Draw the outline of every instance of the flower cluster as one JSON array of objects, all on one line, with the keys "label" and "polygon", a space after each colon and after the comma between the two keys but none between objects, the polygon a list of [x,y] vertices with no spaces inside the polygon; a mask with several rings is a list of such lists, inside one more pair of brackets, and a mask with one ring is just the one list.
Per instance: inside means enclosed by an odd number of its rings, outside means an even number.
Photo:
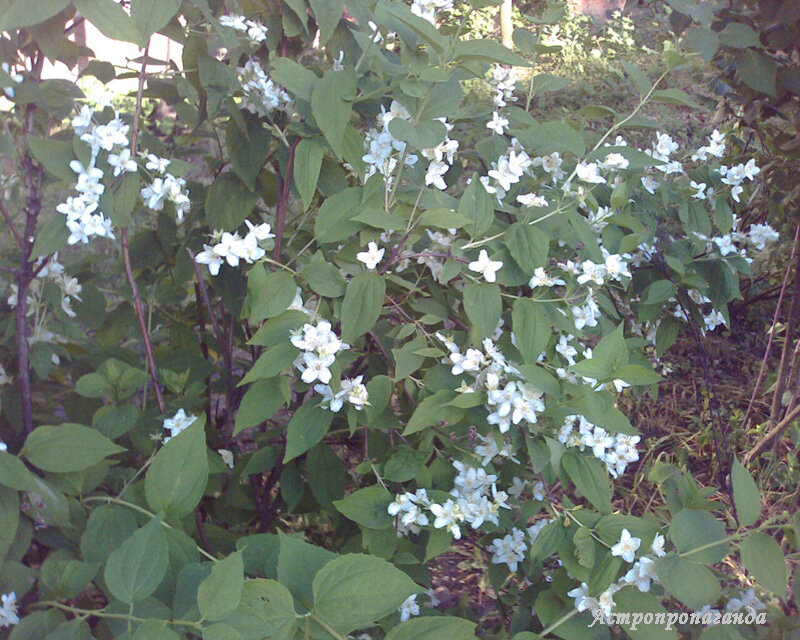
[{"label": "flower cluster", "polygon": [[[327,321],[318,321],[316,325],[306,324],[290,338],[291,344],[304,352],[295,360],[294,365],[301,373],[302,381],[309,384],[318,381],[323,385],[328,385],[333,377],[330,368],[335,363],[335,356],[339,351],[349,349],[349,345],[343,343],[333,330],[331,324]],[[366,397],[360,391],[356,389],[352,397],[356,398]],[[353,386],[360,385],[360,381],[352,381]],[[329,402],[332,397],[328,396]]]},{"label": "flower cluster", "polygon": [[185,215],[189,210],[191,205],[185,179],[175,176],[167,171],[170,161],[153,154],[148,154],[145,166],[147,170],[159,175],[148,185],[141,189],[142,198],[147,207],[154,211],[159,211],[163,210],[165,203],[169,202],[173,203],[178,223],[182,222]]},{"label": "flower cluster", "polygon": [[456,540],[462,537],[461,525],[465,523],[478,530],[486,523],[499,524],[499,509],[504,508],[510,509],[508,493],[497,489],[497,475],[489,474],[482,467],[475,467],[457,460],[452,464],[458,472],[454,480],[454,487],[451,492],[452,497],[441,504],[431,501],[424,489],[419,489],[414,493],[407,492],[396,496],[395,500],[388,506],[388,513],[396,518],[396,527],[398,536],[419,532],[421,527],[426,526],[430,523],[426,509],[434,516],[433,526],[438,529],[447,529]]},{"label": "flower cluster", "polygon": [[70,162],[70,167],[77,175],[76,190],[78,195],[69,197],[56,207],[57,211],[66,216],[66,225],[70,232],[68,244],[87,243],[92,236],[115,238],[112,227],[112,222],[99,209],[101,197],[107,188],[103,181],[105,173],[98,165],[100,153],[104,152],[107,162],[120,172],[134,172],[138,169],[135,163],[130,162],[129,140],[127,136],[129,128],[119,117],[119,113],[115,112],[114,117],[104,124],[95,123],[95,110],[88,105],[83,105],[79,114],[72,121],[76,134],[89,145],[91,152],[90,160],[87,166],[76,160]]},{"label": "flower cluster", "polygon": [[633,565],[626,573],[619,582],[612,583],[605,591],[596,598],[591,596],[587,583],[583,583],[579,586],[569,591],[567,595],[575,600],[575,608],[580,612],[588,610],[594,615],[601,613],[606,616],[610,616],[616,604],[613,599],[614,594],[622,588],[628,585],[634,585],[642,592],[649,592],[651,582],[659,582],[654,566],[654,560],[652,556],[659,558],[664,557],[665,553],[664,548],[665,538],[660,534],[656,534],[652,543],[650,550],[651,555],[645,555],[636,560],[635,555],[641,544],[641,539],[633,536],[627,529],[623,529],[619,541],[611,547],[611,555],[620,557],[626,562]]},{"label": "flower cluster", "polygon": [[238,78],[243,90],[242,107],[259,116],[266,116],[275,111],[289,112],[292,108],[294,103],[289,94],[276,84],[270,77],[257,60],[249,59],[243,67],[238,68]]},{"label": "flower cluster", "polygon": [[[616,478],[624,473],[628,464],[638,461],[639,455],[636,446],[640,440],[640,436],[631,436],[619,433],[611,434],[604,429],[589,422],[584,416],[570,415],[565,420],[558,434],[559,441],[569,447],[576,447],[582,450],[586,448],[590,449],[595,457],[604,463],[610,475]],[[577,433],[575,429],[576,422],[578,426]]]},{"label": "flower cluster", "polygon": [[223,263],[227,263],[230,267],[237,267],[241,261],[251,264],[260,260],[266,255],[265,249],[259,244],[275,237],[271,230],[271,225],[267,223],[254,224],[246,220],[248,231],[243,238],[236,232],[224,232],[217,230],[211,236],[215,244],[204,244],[203,251],[194,256],[197,263],[207,265],[212,276],[217,276]]},{"label": "flower cluster", "polygon": [[243,16],[234,14],[220,16],[219,20],[220,24],[240,32],[246,35],[252,45],[257,46],[266,40],[268,32],[268,27],[259,22],[251,19],[247,19]]},{"label": "flower cluster", "polygon": [[319,384],[315,385],[314,389],[323,396],[322,406],[335,413],[340,411],[346,402],[353,406],[356,410],[360,410],[369,404],[369,400],[367,388],[362,382],[363,376],[360,375],[351,379],[342,379],[339,391],[334,392],[331,386],[327,384]]}]

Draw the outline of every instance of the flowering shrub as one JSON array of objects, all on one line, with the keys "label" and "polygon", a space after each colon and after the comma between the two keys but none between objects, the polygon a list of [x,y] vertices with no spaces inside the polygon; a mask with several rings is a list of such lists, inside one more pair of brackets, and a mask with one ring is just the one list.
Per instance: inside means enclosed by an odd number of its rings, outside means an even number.
[{"label": "flowering shrub", "polygon": [[[589,625],[600,615],[686,613],[666,626],[618,621],[629,637],[677,637],[676,621],[693,634],[717,619],[754,622],[769,597],[784,598],[788,571],[780,545],[769,533],[784,523],[761,519],[761,497],[749,472],[735,460],[730,470],[737,519],[725,523],[712,514],[723,506],[686,471],[664,461],[643,460],[647,444],[617,404],[619,394],[652,393],[664,372],[659,358],[687,328],[701,334],[729,323],[727,308],[755,256],[779,238],[768,224],[737,222],[760,170],[723,131],[713,130],[699,149],[684,150],[638,112],[651,101],[695,105],[664,80],[686,60],[668,49],[659,79],[625,66],[640,105],[602,134],[576,129],[569,119],[537,122],[524,107],[540,86],[526,58],[491,41],[447,36],[435,27],[445,1],[353,3],[296,0],[242,16],[197,2],[133,0],[130,13],[110,0],[32,4],[14,0],[0,15],[10,108],[4,118],[5,181],[21,202],[1,207],[14,247],[3,256],[8,285],[2,404],[3,451],[0,455],[0,625],[10,637],[253,638],[471,638],[477,622],[438,608],[431,563],[455,544],[471,543],[484,552],[489,581],[506,616],[492,637],[608,637],[608,625]],[[77,53],[64,36],[83,18],[111,37],[142,45],[134,113],[118,113],[105,93],[88,99],[75,83],[41,79],[44,57],[71,63]],[[182,42],[184,71],[149,57],[147,42],[159,30]],[[636,514],[620,511],[613,484],[631,475],[653,498]],[[736,550],[761,591],[732,589],[721,562]],[[464,105],[461,83],[469,79],[489,82],[492,103]],[[143,109],[144,98],[162,100],[176,121],[170,138],[160,134],[160,114]],[[116,71],[94,55],[84,71],[109,84]],[[522,53],[536,53],[536,34],[517,33]]]}]

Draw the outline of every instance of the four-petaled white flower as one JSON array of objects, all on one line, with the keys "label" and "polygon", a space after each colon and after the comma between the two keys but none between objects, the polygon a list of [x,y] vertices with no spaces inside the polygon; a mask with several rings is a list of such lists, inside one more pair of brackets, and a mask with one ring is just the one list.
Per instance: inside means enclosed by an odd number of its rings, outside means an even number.
[{"label": "four-petaled white flower", "polygon": [[627,563],[633,563],[635,558],[635,553],[639,548],[641,544],[641,539],[632,536],[628,529],[622,529],[620,541],[611,548],[611,552],[613,556],[622,557]]},{"label": "four-petaled white flower", "polygon": [[499,112],[495,111],[493,114],[492,118],[488,123],[487,121],[486,127],[495,133],[499,135],[503,135],[505,128],[509,126],[509,121],[506,117],[502,116]]},{"label": "four-petaled white flower", "polygon": [[0,629],[18,624],[20,620],[17,613],[16,596],[15,591],[7,594],[3,594],[0,598],[2,605],[0,608]]},{"label": "four-petaled white flower", "polygon": [[491,261],[486,250],[482,249],[479,254],[478,260],[470,262],[468,265],[469,270],[480,273],[486,281],[492,283],[496,281],[496,272],[500,270],[503,265],[502,261]]},{"label": "four-petaled white flower", "polygon": [[368,270],[374,270],[383,258],[385,251],[384,247],[379,249],[375,242],[369,242],[367,251],[360,252],[356,254],[357,259],[363,263]]}]

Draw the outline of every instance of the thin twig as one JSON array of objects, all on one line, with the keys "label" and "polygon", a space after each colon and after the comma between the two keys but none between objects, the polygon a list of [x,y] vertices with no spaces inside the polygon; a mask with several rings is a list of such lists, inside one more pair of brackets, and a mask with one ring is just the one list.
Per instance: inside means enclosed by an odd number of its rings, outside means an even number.
[{"label": "thin twig", "polygon": [[798,242],[800,239],[800,223],[796,231],[790,262],[785,275],[774,314],[772,324],[772,328],[760,367],[759,373],[753,389],[748,407],[745,415],[742,421],[742,426],[746,429],[753,409],[756,398],[765,374],[766,364],[770,354],[775,335],[775,330],[792,270],[792,262],[798,249]]},{"label": "thin twig", "polygon": [[[128,228],[122,228],[121,233],[122,252],[128,281],[131,288],[135,309],[143,339],[144,347],[156,398],[161,414],[166,413],[166,404],[160,386],[158,373],[148,329],[144,314],[143,303],[133,271],[130,255],[128,233]],[[142,101],[149,47],[149,43],[144,50],[138,84],[136,100],[136,106],[132,128],[131,141],[131,157],[137,157],[138,135],[142,112]]]},{"label": "thin twig", "polygon": [[14,224],[13,220],[7,210],[2,200],[0,200],[0,212],[11,230],[21,250],[25,251],[25,244],[22,237]]}]

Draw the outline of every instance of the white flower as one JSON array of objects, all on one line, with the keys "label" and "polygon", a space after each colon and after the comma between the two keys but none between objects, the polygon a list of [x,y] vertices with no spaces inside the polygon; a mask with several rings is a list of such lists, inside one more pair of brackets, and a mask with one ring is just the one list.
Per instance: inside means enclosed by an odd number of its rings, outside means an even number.
[{"label": "white flower", "polygon": [[585,182],[595,184],[602,184],[606,183],[606,179],[600,175],[599,166],[595,163],[579,163],[576,167],[576,174],[579,179]]},{"label": "white flower", "polygon": [[369,242],[367,251],[357,253],[356,258],[364,264],[368,270],[372,270],[376,269],[377,265],[383,258],[385,251],[384,247],[379,249],[375,242]]},{"label": "white flower", "polygon": [[527,547],[525,540],[525,532],[513,527],[512,533],[500,538],[494,539],[488,548],[493,552],[492,561],[493,564],[500,564],[505,563],[513,573],[517,571],[519,562],[524,560]]},{"label": "white flower", "polygon": [[563,279],[550,276],[546,273],[543,267],[537,267],[534,271],[534,276],[529,280],[529,285],[531,288],[535,288],[543,286],[547,287],[560,286],[564,286],[565,282]]},{"label": "white flower", "polygon": [[630,532],[626,529],[622,529],[621,536],[619,542],[612,547],[611,550],[612,556],[618,556],[624,558],[622,559],[629,563],[633,563],[635,558],[635,553],[641,545],[641,539],[631,536]]},{"label": "white flower", "polygon": [[135,162],[131,158],[131,152],[129,148],[125,148],[118,154],[109,154],[108,159],[108,164],[114,168],[113,174],[115,177],[124,172],[136,172],[138,167]]},{"label": "white flower", "polygon": [[496,281],[496,273],[503,266],[503,262],[490,260],[486,250],[481,250],[477,261],[470,262],[468,265],[469,270],[480,273],[486,281],[492,283]]},{"label": "white flower", "polygon": [[221,266],[224,262],[223,257],[216,253],[214,247],[204,244],[204,250],[195,256],[195,261],[199,264],[206,264],[212,276],[217,276]]},{"label": "white flower", "polygon": [[433,526],[438,529],[443,528],[447,529],[453,536],[457,540],[461,538],[461,531],[458,523],[464,520],[464,516],[459,506],[449,499],[443,504],[431,504],[430,511],[435,517]]},{"label": "white flower", "polygon": [[271,226],[267,223],[263,223],[256,225],[252,224],[249,220],[244,220],[249,230],[248,235],[252,234],[259,241],[270,239],[276,237],[271,231]]},{"label": "white flower", "polygon": [[695,193],[691,196],[695,199],[702,200],[706,199],[706,195],[705,191],[707,186],[706,183],[698,183],[693,180],[690,183],[690,188],[694,189]]},{"label": "white flower", "polygon": [[486,125],[486,127],[495,133],[499,135],[503,135],[505,129],[509,124],[508,119],[503,116],[501,116],[499,112],[495,111],[493,114],[492,118]]},{"label": "white flower", "polygon": [[16,596],[15,592],[10,592],[12,593],[5,594],[0,598],[2,605],[0,608],[0,628],[9,627],[18,624],[20,620],[18,616],[16,602]]},{"label": "white flower", "polygon": [[328,368],[334,364],[335,360],[334,355],[325,355],[321,356],[314,353],[303,353],[302,362],[304,368],[302,372],[301,379],[306,383],[311,383],[318,380],[324,384],[328,384],[333,376]]},{"label": "white flower", "polygon": [[657,532],[651,545],[651,550],[656,557],[660,558],[664,557],[666,553],[664,549],[665,543],[665,537]]},{"label": "white flower", "polygon": [[597,600],[589,595],[589,588],[587,583],[581,583],[580,587],[577,587],[567,592],[567,596],[571,597],[575,599],[574,607],[579,612],[587,610],[593,611],[599,608],[599,604]]},{"label": "white flower", "polygon": [[731,598],[728,602],[726,608],[727,612],[736,612],[743,608],[744,608],[749,612],[754,612],[760,610],[765,609],[766,605],[758,599],[753,588],[749,588],[746,592],[740,592],[738,598]]},{"label": "white flower", "polygon": [[154,154],[148,154],[145,167],[148,171],[152,171],[163,174],[166,170],[170,163],[170,159],[162,158]]},{"label": "white flower", "polygon": [[641,592],[649,592],[651,581],[657,581],[658,577],[654,569],[654,561],[646,557],[641,557],[625,575],[623,579],[627,583],[636,585]]},{"label": "white flower", "polygon": [[534,193],[528,193],[517,196],[517,201],[521,204],[528,207],[543,207],[548,206],[548,201],[543,197]]},{"label": "white flower", "polygon": [[164,443],[166,443],[183,431],[197,420],[197,416],[193,415],[187,415],[183,409],[181,409],[171,418],[165,419],[163,422],[163,428],[171,433],[169,436],[164,438]]},{"label": "white flower", "polygon": [[398,609],[401,615],[400,616],[401,622],[404,622],[410,619],[410,617],[419,615],[420,611],[419,605],[416,601],[417,594],[413,594],[404,601]]},{"label": "white flower", "polygon": [[220,16],[219,21],[221,25],[241,31],[246,31],[247,27],[245,17],[237,14],[226,15]]},{"label": "white flower", "polygon": [[234,457],[233,453],[229,450],[225,449],[219,449],[217,452],[221,457],[223,461],[230,469],[234,469]]},{"label": "white flower", "polygon": [[654,178],[650,176],[644,176],[641,178],[641,182],[646,191],[648,191],[651,195],[654,194],[655,190],[660,186],[660,182]]}]

